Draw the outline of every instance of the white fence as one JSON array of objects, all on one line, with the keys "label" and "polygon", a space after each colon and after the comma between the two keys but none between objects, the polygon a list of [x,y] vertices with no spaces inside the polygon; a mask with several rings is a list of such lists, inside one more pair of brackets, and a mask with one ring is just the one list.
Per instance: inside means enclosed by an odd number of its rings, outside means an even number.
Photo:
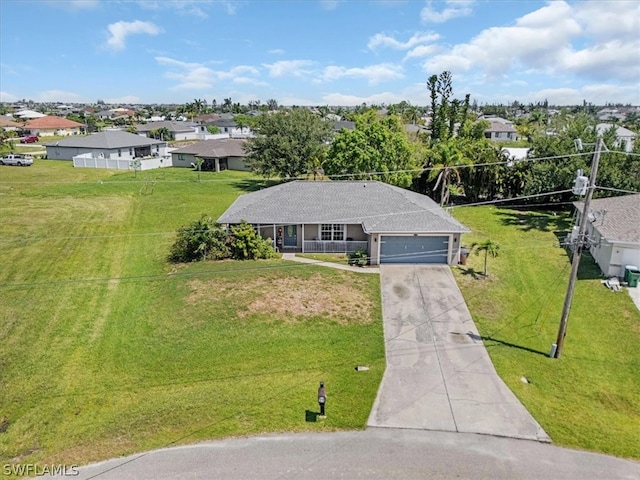
[{"label": "white fence", "polygon": [[140,159],[116,159],[96,157],[87,154],[73,157],[73,165],[77,168],[96,168],[122,170],[132,170],[136,168],[141,171],[173,166],[171,156],[161,157],[152,157]]},{"label": "white fence", "polygon": [[308,253],[351,253],[357,250],[367,250],[368,245],[368,241],[309,241],[305,240],[303,246],[303,252]]}]

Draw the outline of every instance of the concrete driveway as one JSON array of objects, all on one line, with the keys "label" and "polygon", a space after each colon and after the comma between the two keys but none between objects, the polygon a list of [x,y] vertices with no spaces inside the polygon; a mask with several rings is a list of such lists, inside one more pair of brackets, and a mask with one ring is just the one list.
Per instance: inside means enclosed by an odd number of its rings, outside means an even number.
[{"label": "concrete driveway", "polygon": [[487,434],[506,437],[550,441],[548,436],[496,373],[458,287],[448,266],[384,265],[380,269],[387,366],[368,424],[372,427],[406,428]]}]

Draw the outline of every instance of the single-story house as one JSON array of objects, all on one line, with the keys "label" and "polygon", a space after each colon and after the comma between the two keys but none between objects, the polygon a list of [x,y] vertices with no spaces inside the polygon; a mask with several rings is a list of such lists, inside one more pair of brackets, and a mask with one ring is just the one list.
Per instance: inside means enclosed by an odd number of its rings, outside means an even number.
[{"label": "single-story house", "polygon": [[[589,251],[605,276],[624,276],[625,265],[632,265],[640,268],[640,194],[626,195],[592,200],[590,204],[590,212],[588,213],[586,233],[590,242]],[[575,201],[574,205],[578,211],[578,218],[580,222],[584,203]]]},{"label": "single-story house", "polygon": [[32,119],[45,117],[46,115],[40,112],[35,111],[27,109],[22,109],[12,114],[16,118],[27,119]]},{"label": "single-story house", "polygon": [[57,116],[43,116],[45,117],[36,118],[28,121],[23,125],[22,129],[30,135],[45,136],[69,136],[81,134],[86,125]]},{"label": "single-story house", "polygon": [[599,135],[603,135],[608,129],[615,128],[616,135],[615,146],[618,147],[623,147],[625,152],[632,152],[638,135],[634,132],[628,129],[621,126],[616,125],[609,123],[600,123],[596,125],[596,130]]},{"label": "single-story house", "polygon": [[246,141],[242,139],[224,138],[200,141],[184,147],[176,149],[171,152],[173,166],[180,167],[188,167],[197,164],[197,157],[204,159],[201,169],[210,171],[235,170],[248,171],[251,169],[245,164],[245,159],[248,155],[244,149]]},{"label": "single-story house", "polygon": [[162,128],[167,129],[170,133],[173,140],[193,140],[198,139],[199,134],[204,135],[206,132],[206,127],[189,122],[161,121],[144,124],[136,125],[136,130],[140,135],[149,136],[152,131],[156,131]]},{"label": "single-story house", "polygon": [[23,124],[14,121],[10,118],[6,116],[0,116],[0,128],[4,129],[6,131],[15,131],[20,130],[23,126]]},{"label": "single-story house", "polygon": [[217,221],[223,224],[237,224],[244,220],[254,225],[262,237],[274,239],[274,244],[279,250],[287,252],[318,253],[352,252],[360,249],[366,250],[371,264],[388,263],[413,263],[458,264],[460,256],[460,236],[469,230],[427,196],[377,181],[292,181],[240,196]]},{"label": "single-story house", "polygon": [[486,129],[484,133],[486,138],[495,141],[517,141],[518,137],[518,134],[516,129],[511,121],[498,117],[487,117],[483,119],[490,123],[490,127]]},{"label": "single-story house", "polygon": [[[165,157],[167,166],[171,166],[167,150],[167,142],[148,138],[138,135],[118,130],[109,130],[85,136],[66,138],[59,141],[45,144],[48,159],[73,160],[75,166],[92,166],[96,168],[118,168],[100,165],[108,165],[103,160],[114,160],[131,161],[143,158],[156,158],[161,161]],[[75,160],[79,157],[83,160],[80,164]]]}]

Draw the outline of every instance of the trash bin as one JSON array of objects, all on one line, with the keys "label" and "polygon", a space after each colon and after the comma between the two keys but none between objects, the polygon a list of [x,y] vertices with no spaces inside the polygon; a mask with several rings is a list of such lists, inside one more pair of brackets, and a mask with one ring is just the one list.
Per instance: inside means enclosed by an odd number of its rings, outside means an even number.
[{"label": "trash bin", "polygon": [[460,252],[460,258],[459,263],[462,265],[466,265],[467,259],[470,252],[470,249],[466,247],[461,247]]},{"label": "trash bin", "polygon": [[626,265],[625,268],[624,281],[628,283],[628,287],[634,288],[638,287],[638,284],[640,280],[640,270],[638,267],[631,265]]}]

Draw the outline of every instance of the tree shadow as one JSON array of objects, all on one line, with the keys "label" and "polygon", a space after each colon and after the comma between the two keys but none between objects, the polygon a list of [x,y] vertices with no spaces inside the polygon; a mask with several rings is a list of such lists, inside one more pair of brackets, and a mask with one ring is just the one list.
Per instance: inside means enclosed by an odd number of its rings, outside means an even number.
[{"label": "tree shadow", "polygon": [[238,187],[245,192],[254,192],[266,188],[282,183],[282,180],[268,179],[244,179],[236,183]]},{"label": "tree shadow", "polygon": [[548,210],[529,210],[520,212],[506,209],[501,209],[497,212],[501,219],[501,223],[505,226],[514,226],[526,232],[533,230],[545,232],[553,232],[557,236],[560,234],[566,236],[572,225],[571,217],[563,210],[554,211]]},{"label": "tree shadow", "polygon": [[[469,332],[467,334],[471,339],[476,341],[481,340],[484,342],[486,348],[494,347],[499,346],[505,346],[511,348],[522,350],[532,353],[548,357],[548,352],[544,352],[534,349],[520,345],[514,344],[503,340],[497,339],[491,336],[482,336]],[[486,342],[493,342],[493,344],[489,344]]]},{"label": "tree shadow", "polygon": [[482,278],[484,277],[481,273],[476,271],[474,268],[470,267],[465,268],[458,265],[458,269],[461,271],[462,275],[469,276],[470,276],[474,279]]},{"label": "tree shadow", "polygon": [[305,414],[305,422],[309,422],[314,423],[312,422],[317,422],[317,419],[320,414],[320,412],[314,412],[306,409]]}]

